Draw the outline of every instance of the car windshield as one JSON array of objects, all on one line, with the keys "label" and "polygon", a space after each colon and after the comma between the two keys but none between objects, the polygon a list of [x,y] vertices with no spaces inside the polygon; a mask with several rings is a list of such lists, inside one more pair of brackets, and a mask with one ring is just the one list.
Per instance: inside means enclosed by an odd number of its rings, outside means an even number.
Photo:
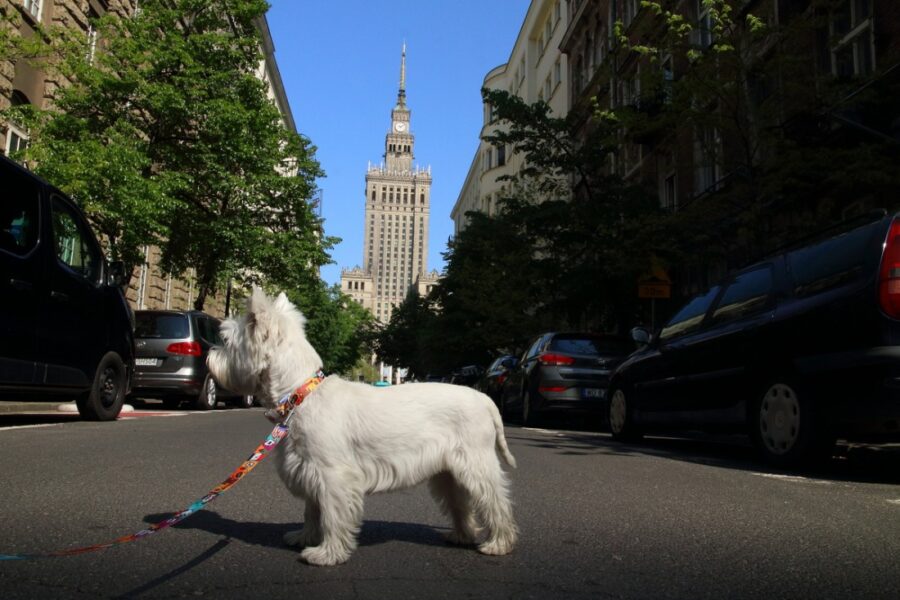
[{"label": "car windshield", "polygon": [[586,337],[588,336],[572,337],[554,337],[548,347],[548,351],[560,352],[569,354],[588,355],[598,356],[599,355],[621,355],[629,353],[629,349],[624,341],[612,338]]},{"label": "car windshield", "polygon": [[178,339],[189,337],[190,330],[187,315],[147,313],[138,312],[135,316],[135,337],[141,338]]}]

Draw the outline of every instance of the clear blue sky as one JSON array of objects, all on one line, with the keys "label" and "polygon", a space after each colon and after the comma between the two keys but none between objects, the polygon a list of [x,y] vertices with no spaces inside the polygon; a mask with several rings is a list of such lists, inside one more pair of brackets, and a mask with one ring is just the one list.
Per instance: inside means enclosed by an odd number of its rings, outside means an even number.
[{"label": "clear blue sky", "polygon": [[391,111],[397,99],[402,43],[407,42],[407,103],[412,112],[411,129],[415,136],[415,161],[421,166],[431,165],[433,175],[428,262],[428,269],[443,269],[442,253],[454,228],[449,216],[476,150],[482,121],[481,86],[488,71],[508,60],[530,0],[350,0],[339,2],[324,0],[270,0],[272,7],[267,16],[275,47],[276,57],[298,130],[317,146],[317,156],[327,176],[318,182],[324,194],[325,234],[344,240],[331,251],[335,264],[322,268],[322,277],[329,285],[340,281],[340,268],[362,265],[365,173],[368,161],[380,164]]}]

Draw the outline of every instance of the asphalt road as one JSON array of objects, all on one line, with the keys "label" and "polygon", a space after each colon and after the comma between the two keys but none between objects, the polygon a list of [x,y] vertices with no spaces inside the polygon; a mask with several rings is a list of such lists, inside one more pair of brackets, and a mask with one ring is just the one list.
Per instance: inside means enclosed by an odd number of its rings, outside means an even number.
[{"label": "asphalt road", "polygon": [[[299,563],[297,551],[281,544],[283,532],[302,525],[302,505],[283,488],[271,463],[265,462],[208,507],[177,526],[140,541],[89,554],[33,561],[0,561],[0,598],[375,598],[896,598],[900,584],[900,452],[897,447],[850,447],[818,472],[795,474],[773,472],[757,461],[750,447],[740,438],[655,438],[636,445],[618,445],[601,432],[571,430],[577,423],[557,423],[569,430],[531,430],[508,426],[507,436],[520,467],[511,475],[522,542],[510,557],[489,557],[442,542],[446,524],[424,487],[368,498],[359,548],[347,564],[325,569]],[[271,430],[259,409],[149,416],[139,407],[135,417],[110,423],[89,423],[65,416],[43,417],[0,415],[0,449],[6,466],[0,480],[0,554],[49,551],[102,542],[135,532],[188,506],[229,475]]]}]

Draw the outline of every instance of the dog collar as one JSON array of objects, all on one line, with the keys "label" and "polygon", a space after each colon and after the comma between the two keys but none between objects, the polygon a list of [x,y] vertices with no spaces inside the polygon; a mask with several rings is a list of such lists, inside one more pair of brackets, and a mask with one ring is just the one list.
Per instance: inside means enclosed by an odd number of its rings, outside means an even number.
[{"label": "dog collar", "polygon": [[286,423],[288,417],[294,409],[301,404],[304,400],[314,389],[320,385],[325,378],[324,372],[320,369],[315,375],[307,380],[299,387],[287,394],[278,401],[275,407],[266,411],[265,416],[274,422]]}]

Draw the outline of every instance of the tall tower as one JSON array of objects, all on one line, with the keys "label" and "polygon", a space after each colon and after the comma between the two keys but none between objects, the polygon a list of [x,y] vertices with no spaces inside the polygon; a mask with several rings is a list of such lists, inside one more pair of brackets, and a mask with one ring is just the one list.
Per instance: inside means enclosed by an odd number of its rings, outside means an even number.
[{"label": "tall tower", "polygon": [[414,166],[414,136],[411,131],[411,112],[406,103],[406,47],[404,43],[401,58],[399,89],[396,104],[391,111],[391,123],[385,138],[383,161],[378,165],[369,164],[366,174],[364,240],[362,269],[342,270],[342,290],[371,311],[380,322],[388,322],[394,308],[401,303],[417,280],[426,277],[430,204],[431,169]]}]

